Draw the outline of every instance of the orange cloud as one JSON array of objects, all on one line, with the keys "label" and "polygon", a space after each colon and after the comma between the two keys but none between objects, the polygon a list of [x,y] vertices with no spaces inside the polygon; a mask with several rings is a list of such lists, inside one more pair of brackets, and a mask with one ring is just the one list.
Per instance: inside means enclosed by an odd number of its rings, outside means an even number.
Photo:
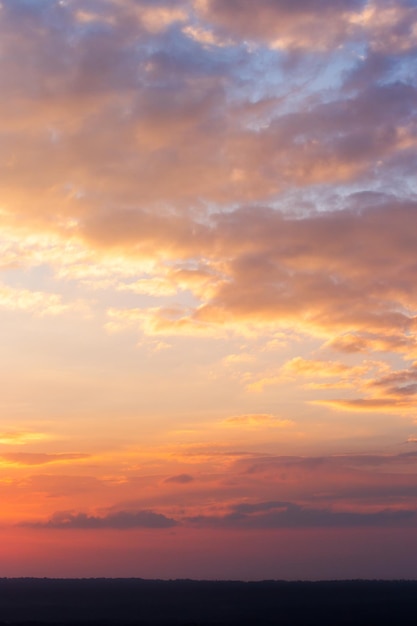
[{"label": "orange cloud", "polygon": [[357,386],[366,396],[361,398],[323,400],[313,402],[341,410],[362,411],[381,411],[392,413],[406,414],[414,411],[415,407],[415,400],[417,393],[417,366],[414,362],[408,369],[387,371],[387,368],[381,367],[378,375],[374,378],[370,377],[366,378],[358,379]]},{"label": "orange cloud", "polygon": [[0,444],[5,445],[23,445],[34,442],[47,440],[51,438],[49,434],[40,432],[20,431],[6,431],[1,433],[0,434]]},{"label": "orange cloud", "polygon": [[255,429],[261,428],[262,429],[277,428],[281,429],[290,427],[294,425],[294,421],[287,419],[283,419],[270,414],[249,414],[247,415],[240,415],[227,418],[223,423],[225,426],[242,428]]},{"label": "orange cloud", "polygon": [[75,308],[83,308],[76,304],[64,304],[60,295],[47,293],[25,289],[16,289],[0,284],[0,308],[11,310],[20,310],[33,312],[42,315],[58,315]]},{"label": "orange cloud", "polygon": [[338,362],[325,360],[310,360],[300,357],[295,357],[283,365],[277,373],[267,376],[263,376],[248,383],[247,390],[254,391],[263,391],[265,387],[281,384],[290,381],[296,381],[300,379],[308,380],[308,383],[301,383],[306,387],[312,389],[328,389],[349,388],[363,384],[363,380],[376,368],[378,372],[385,369],[384,364],[372,361],[364,361],[361,365],[351,366],[339,361]]},{"label": "orange cloud", "polygon": [[90,456],[86,454],[70,453],[59,453],[55,454],[39,453],[32,453],[28,452],[26,453],[4,453],[0,454],[0,458],[4,462],[20,466],[41,465],[52,463],[67,462],[71,462],[75,460],[83,460]]}]

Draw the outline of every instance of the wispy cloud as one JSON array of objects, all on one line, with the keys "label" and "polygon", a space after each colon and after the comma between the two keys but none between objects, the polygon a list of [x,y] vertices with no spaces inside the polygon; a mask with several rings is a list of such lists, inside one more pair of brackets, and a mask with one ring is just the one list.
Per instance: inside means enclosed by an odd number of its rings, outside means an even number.
[{"label": "wispy cloud", "polygon": [[245,414],[243,415],[232,416],[227,418],[223,421],[223,426],[233,428],[264,429],[274,428],[283,429],[292,427],[295,423],[289,419],[285,419],[269,414]]},{"label": "wispy cloud", "polygon": [[68,312],[83,312],[87,309],[86,305],[79,302],[71,303],[63,303],[61,295],[23,289],[16,289],[0,284],[0,309],[4,309],[14,311],[27,311],[41,315],[59,315]]},{"label": "wispy cloud", "polygon": [[19,430],[15,431],[11,430],[0,433],[0,444],[5,445],[24,445],[28,443],[33,443],[39,441],[44,441],[49,439],[52,437],[47,433],[31,431],[27,431]]},{"label": "wispy cloud", "polygon": [[330,527],[386,526],[415,524],[416,511],[411,509],[398,510],[388,509],[370,513],[345,511],[333,511],[328,509],[310,508],[287,502],[265,502],[254,504],[239,504],[234,506],[232,510],[224,515],[212,516],[197,516],[187,520],[191,523],[203,526],[261,529],[271,528]]},{"label": "wispy cloud", "polygon": [[35,465],[41,465],[53,463],[62,463],[75,461],[89,458],[90,455],[78,453],[42,453],[20,452],[14,453],[4,453],[0,454],[0,459],[4,462],[16,465],[28,466]]}]

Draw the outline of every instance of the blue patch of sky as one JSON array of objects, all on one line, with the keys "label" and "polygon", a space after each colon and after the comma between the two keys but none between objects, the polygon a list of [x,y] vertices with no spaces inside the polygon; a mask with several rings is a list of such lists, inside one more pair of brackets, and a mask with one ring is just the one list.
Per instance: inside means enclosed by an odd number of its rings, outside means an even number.
[{"label": "blue patch of sky", "polygon": [[353,50],[342,50],[332,55],[331,59],[320,54],[305,56],[290,71],[286,67],[286,53],[260,46],[250,56],[245,64],[241,64],[235,71],[235,79],[228,89],[227,97],[229,105],[234,105],[246,103],[253,104],[271,101],[271,107],[265,112],[246,121],[246,125],[249,130],[259,131],[266,128],[276,117],[314,106],[319,102],[330,102],[341,97],[340,91],[345,75],[358,60]]},{"label": "blue patch of sky", "polygon": [[160,53],[164,53],[190,76],[224,76],[233,75],[235,67],[239,67],[251,58],[244,45],[219,47],[215,46],[207,47],[185,34],[180,27],[174,25],[166,32],[159,36],[155,35],[149,40],[143,43],[139,42],[139,46],[148,57]]},{"label": "blue patch of sky", "polygon": [[54,7],[60,3],[55,0],[3,0],[2,4],[12,8],[17,12],[27,13],[28,14],[32,13],[36,13],[42,10],[47,9]]},{"label": "blue patch of sky", "polygon": [[402,82],[412,86],[417,87],[417,49],[413,49],[409,54],[405,54],[395,59],[392,59],[392,64],[390,69],[385,75],[381,81],[381,84],[389,84],[395,82]]},{"label": "blue patch of sky", "polygon": [[74,23],[74,27],[71,33],[73,39],[77,40],[91,35],[102,34],[106,34],[110,36],[115,32],[116,25],[111,22],[106,20],[104,15],[102,19],[98,13],[94,15],[94,19],[83,21],[78,21]]},{"label": "blue patch of sky", "polygon": [[408,177],[403,176],[401,168],[397,175],[393,172],[377,173],[373,176],[343,184],[325,183],[312,184],[306,188],[300,189],[295,187],[290,189],[268,202],[268,206],[280,211],[292,217],[303,217],[315,212],[331,212],[344,209],[360,200],[364,206],[383,203],[387,201],[405,202],[410,201],[417,201],[417,183],[411,172]]},{"label": "blue patch of sky", "polygon": [[382,166],[380,168],[380,175],[379,179],[380,187],[388,189],[395,193],[399,198],[417,201],[417,180],[415,174],[417,167],[417,156],[414,149],[411,149],[408,154],[406,152],[399,156],[398,160],[395,164],[395,157],[389,162],[385,172]]},{"label": "blue patch of sky", "polygon": [[328,102],[340,98],[340,91],[343,86],[346,73],[354,68],[362,51],[362,47],[356,44],[352,44],[333,52],[330,59],[326,56],[321,63],[320,70],[312,82],[311,87],[312,93],[320,93],[322,102]]},{"label": "blue patch of sky", "polygon": [[51,286],[54,281],[52,267],[46,264],[40,264],[28,267],[26,266],[13,266],[6,268],[2,268],[1,277],[1,282],[10,287],[17,289],[29,289],[32,291],[38,291],[53,292],[54,290],[52,286]]},{"label": "blue patch of sky", "polygon": [[17,16],[22,24],[29,23],[34,25],[38,22],[42,22],[42,24],[54,30],[61,30],[65,36],[64,30],[67,26],[65,15],[66,3],[62,1],[52,0],[3,0],[0,4],[0,8],[4,9],[8,12]]}]

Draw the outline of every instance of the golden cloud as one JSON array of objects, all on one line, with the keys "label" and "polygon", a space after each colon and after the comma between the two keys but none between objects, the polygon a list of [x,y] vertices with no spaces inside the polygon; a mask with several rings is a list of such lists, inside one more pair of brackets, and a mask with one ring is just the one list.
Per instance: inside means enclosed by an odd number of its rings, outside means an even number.
[{"label": "golden cloud", "polygon": [[293,420],[280,418],[271,414],[249,414],[245,415],[239,415],[226,418],[223,422],[224,425],[228,427],[233,427],[253,429],[262,429],[277,428],[282,429],[291,427],[295,424]]}]

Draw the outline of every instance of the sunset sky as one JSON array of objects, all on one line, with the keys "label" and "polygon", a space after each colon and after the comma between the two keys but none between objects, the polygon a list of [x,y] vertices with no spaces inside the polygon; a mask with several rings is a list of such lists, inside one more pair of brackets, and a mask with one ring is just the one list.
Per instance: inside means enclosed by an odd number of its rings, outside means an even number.
[{"label": "sunset sky", "polygon": [[309,579],[338,578],[417,578],[417,0],[0,0],[0,576],[139,576],[145,578]]}]

